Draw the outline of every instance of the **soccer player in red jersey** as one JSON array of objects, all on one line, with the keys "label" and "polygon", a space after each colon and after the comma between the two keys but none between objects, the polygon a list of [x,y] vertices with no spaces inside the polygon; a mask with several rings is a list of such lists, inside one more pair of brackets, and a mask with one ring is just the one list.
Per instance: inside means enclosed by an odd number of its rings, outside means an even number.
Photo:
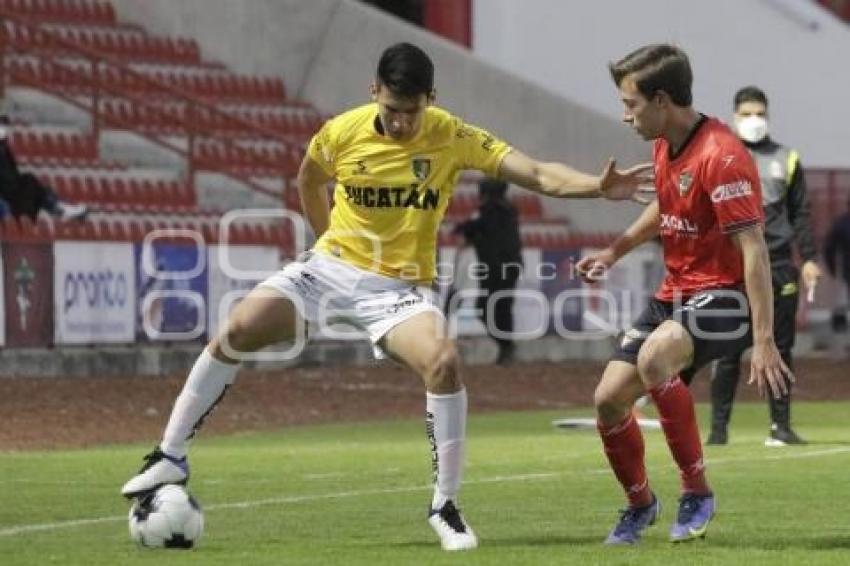
[{"label": "soccer player in red jersey", "polygon": [[658,517],[661,505],[649,485],[644,460],[644,441],[632,411],[633,403],[648,391],[657,408],[666,440],[680,471],[682,490],[677,517],[670,531],[670,541],[679,542],[704,536],[715,509],[714,495],[707,481],[693,400],[688,389],[679,377],[694,372],[709,361],[753,343],[751,379],[763,393],[766,384],[774,395],[784,394],[793,376],[780,357],[773,338],[772,289],[767,251],[762,232],[763,214],[759,176],[750,155],[734,133],[716,119],[701,114],[692,108],[692,73],[686,53],[671,45],[648,45],[609,66],[624,105],[624,121],[646,140],[654,140],[655,186],[658,199],[609,247],[581,260],[576,267],[586,280],[596,280],[624,254],[652,238],[661,237],[667,274],[662,286],[630,330],[625,332],[594,393],[598,428],[610,464],[630,503],[605,541],[609,544],[634,544]]}]

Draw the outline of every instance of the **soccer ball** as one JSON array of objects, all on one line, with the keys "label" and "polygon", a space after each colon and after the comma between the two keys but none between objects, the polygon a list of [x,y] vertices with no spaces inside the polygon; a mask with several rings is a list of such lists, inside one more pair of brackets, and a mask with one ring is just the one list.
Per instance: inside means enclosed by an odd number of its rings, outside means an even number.
[{"label": "soccer ball", "polygon": [[155,548],[159,547],[188,549],[193,547],[203,533],[203,516],[199,503],[183,488],[176,485],[165,485],[152,493],[136,500],[129,511],[129,530],[131,538],[141,546]]}]

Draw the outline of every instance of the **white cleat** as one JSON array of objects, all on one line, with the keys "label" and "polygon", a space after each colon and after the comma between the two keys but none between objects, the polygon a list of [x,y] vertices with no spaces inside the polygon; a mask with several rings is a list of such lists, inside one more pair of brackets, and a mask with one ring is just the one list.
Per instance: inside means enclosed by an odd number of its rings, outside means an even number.
[{"label": "white cleat", "polygon": [[125,483],[121,490],[122,495],[128,498],[136,497],[150,492],[164,485],[171,484],[185,485],[189,477],[189,468],[187,458],[177,459],[167,455],[157,448],[143,458],[147,461],[138,474]]},{"label": "white cleat", "polygon": [[447,551],[454,551],[474,549],[478,546],[478,540],[476,536],[452,501],[447,501],[440,510],[431,509],[428,518],[428,522],[440,538],[442,548]]}]

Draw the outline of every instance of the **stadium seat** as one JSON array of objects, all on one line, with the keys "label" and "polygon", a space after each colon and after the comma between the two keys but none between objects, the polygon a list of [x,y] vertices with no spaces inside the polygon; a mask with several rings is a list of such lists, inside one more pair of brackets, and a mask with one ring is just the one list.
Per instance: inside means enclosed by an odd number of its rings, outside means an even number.
[{"label": "stadium seat", "polygon": [[[22,19],[2,22],[8,85],[40,88],[52,94],[51,86],[61,85],[61,95],[90,96],[100,84],[100,125],[115,129],[141,130],[154,135],[186,135],[188,123],[199,123],[216,137],[199,141],[194,151],[199,163],[193,164],[241,174],[281,177],[284,188],[298,171],[304,142],[320,121],[308,104],[287,101],[283,82],[279,77],[237,74],[220,64],[203,63],[197,42],[192,38],[150,35],[137,26],[117,23],[111,3],[97,0],[0,0],[0,7]],[[149,227],[145,221],[130,222],[108,216],[115,213],[198,214],[195,187],[183,181],[165,181],[109,172],[116,167],[99,159],[98,138],[88,132],[24,126],[13,130],[12,143],[23,165],[36,166],[47,184],[54,186],[63,201],[88,203],[107,215],[102,223],[69,224],[18,226],[2,232],[42,238],[47,232],[68,239],[103,238],[122,240],[141,238]],[[277,246],[291,241],[291,231],[258,224],[234,227],[234,240]],[[186,102],[171,87],[197,94],[221,111],[199,112],[200,120],[190,120]],[[219,238],[217,225],[193,215],[191,222],[212,242]],[[94,74],[87,49],[126,62],[127,66],[101,63]],[[296,193],[287,192],[295,208],[300,207]],[[278,137],[268,136],[269,131],[283,134]]]}]

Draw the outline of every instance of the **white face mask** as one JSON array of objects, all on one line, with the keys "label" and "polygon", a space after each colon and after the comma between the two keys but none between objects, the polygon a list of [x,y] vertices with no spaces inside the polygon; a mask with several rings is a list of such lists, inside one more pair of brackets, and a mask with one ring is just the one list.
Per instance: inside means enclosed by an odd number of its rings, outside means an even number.
[{"label": "white face mask", "polygon": [[735,124],[738,134],[741,139],[750,143],[756,143],[764,139],[768,133],[768,122],[764,117],[753,115],[742,118],[735,118]]}]

